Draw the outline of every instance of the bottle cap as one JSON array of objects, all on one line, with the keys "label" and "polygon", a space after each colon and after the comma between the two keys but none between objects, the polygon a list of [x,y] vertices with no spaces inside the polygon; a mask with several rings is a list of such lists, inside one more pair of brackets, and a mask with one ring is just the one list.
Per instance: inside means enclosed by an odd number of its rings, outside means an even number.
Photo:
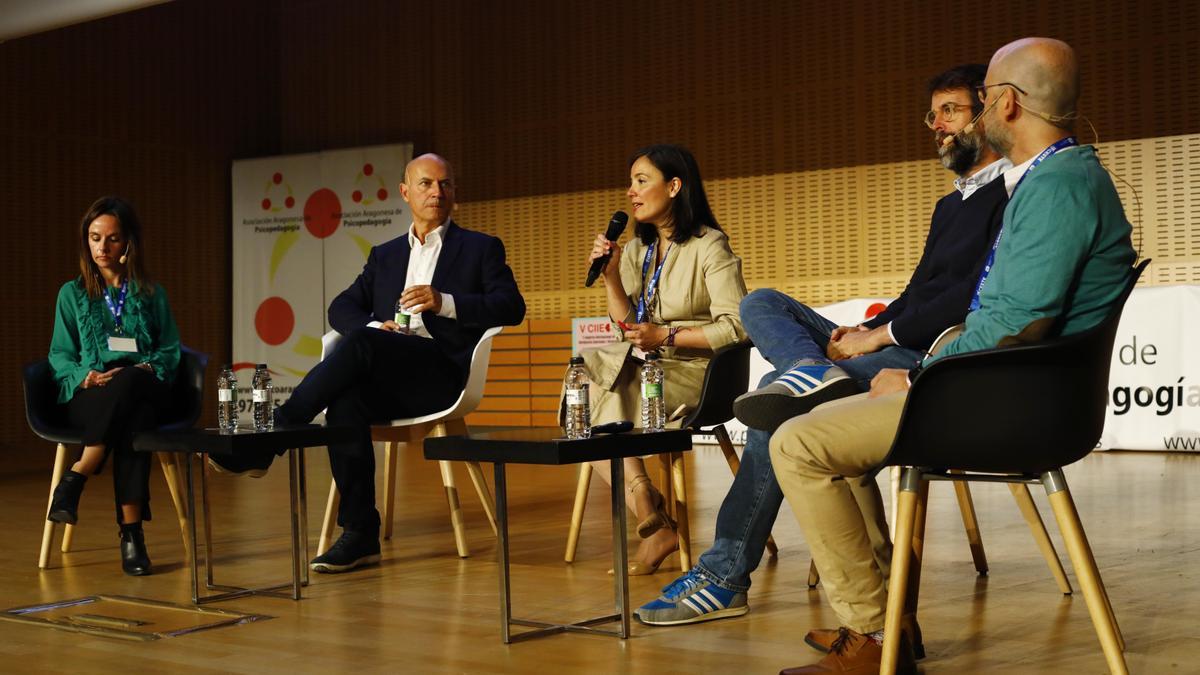
[{"label": "bottle cap", "polygon": [[651,361],[655,361],[659,359],[659,354],[655,350],[654,352],[650,352],[646,354],[645,359],[647,362]]},{"label": "bottle cap", "polygon": [[260,364],[256,364],[256,368],[267,369],[267,364],[265,363],[258,363]]},{"label": "bottle cap", "polygon": [[221,366],[222,370],[231,370],[232,368],[232,364],[224,364]]},{"label": "bottle cap", "polygon": [[569,361],[569,365],[573,366],[576,365],[584,365],[584,360],[582,356],[572,356]]}]

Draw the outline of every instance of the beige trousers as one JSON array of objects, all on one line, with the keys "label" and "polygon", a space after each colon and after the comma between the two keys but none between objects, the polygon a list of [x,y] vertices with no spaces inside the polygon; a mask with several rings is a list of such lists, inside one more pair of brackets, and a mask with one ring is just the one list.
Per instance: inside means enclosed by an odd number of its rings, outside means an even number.
[{"label": "beige trousers", "polygon": [[770,439],[770,452],[775,474],[809,544],[827,597],[841,624],[863,634],[884,629],[887,567],[878,560],[883,548],[890,563],[890,541],[880,492],[875,481],[860,478],[883,460],[891,447],[905,402],[905,391],[872,399],[863,394],[825,404],[780,426]]}]

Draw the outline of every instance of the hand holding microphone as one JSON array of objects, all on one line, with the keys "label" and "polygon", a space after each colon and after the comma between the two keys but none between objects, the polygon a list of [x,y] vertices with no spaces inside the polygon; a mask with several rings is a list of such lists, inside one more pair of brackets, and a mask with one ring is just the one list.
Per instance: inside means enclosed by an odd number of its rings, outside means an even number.
[{"label": "hand holding microphone", "polygon": [[606,233],[602,236],[598,234],[590,256],[591,264],[585,283],[586,288],[592,286],[601,273],[610,274],[616,267],[614,260],[619,261],[622,248],[617,242],[624,230],[628,221],[628,215],[622,211],[616,211],[608,223]]}]

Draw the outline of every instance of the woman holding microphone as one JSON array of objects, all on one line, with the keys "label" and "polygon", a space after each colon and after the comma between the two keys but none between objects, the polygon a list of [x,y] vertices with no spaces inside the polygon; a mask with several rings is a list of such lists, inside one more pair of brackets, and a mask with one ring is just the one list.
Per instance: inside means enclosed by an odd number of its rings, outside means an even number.
[{"label": "woman holding microphone", "polygon": [[[715,350],[746,339],[737,310],[746,290],[739,257],[735,256],[708,203],[696,161],[688,149],[675,145],[655,145],[637,150],[629,161],[630,186],[627,192],[636,226],[634,238],[624,247],[597,234],[590,256],[591,261],[611,254],[602,274],[610,319],[622,327],[622,341],[582,353],[591,382],[591,418],[593,424],[640,419],[641,402],[639,372],[646,352],[658,351],[665,376],[663,391],[667,412],[697,406],[708,361]],[[639,520],[638,533],[643,539],[629,566],[629,575],[652,574],[678,546],[675,524],[667,513],[662,493],[651,482],[641,458],[626,458],[624,468],[631,504]],[[607,462],[594,462],[593,466],[605,480],[610,480]]]}]

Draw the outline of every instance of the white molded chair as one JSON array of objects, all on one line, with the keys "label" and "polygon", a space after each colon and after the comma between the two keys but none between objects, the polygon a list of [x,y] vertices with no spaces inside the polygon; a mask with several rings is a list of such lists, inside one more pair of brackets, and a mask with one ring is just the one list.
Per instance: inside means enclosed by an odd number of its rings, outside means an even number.
[{"label": "white molded chair", "polygon": [[[468,433],[464,417],[476,409],[482,399],[493,339],[501,331],[502,327],[493,327],[486,330],[472,353],[469,376],[464,389],[456,402],[445,410],[413,418],[396,419],[385,425],[372,425],[372,441],[386,442],[384,483],[385,497],[382,515],[383,539],[390,539],[392,535],[395,491],[395,477],[399,443],[422,443],[424,438]],[[443,484],[445,488],[457,550],[461,558],[469,555],[458,494],[451,463],[447,461],[439,461]],[[497,529],[494,503],[478,462],[464,462],[495,535]],[[335,483],[332,479],[317,554],[323,554],[331,544],[340,497]],[[342,337],[335,331],[330,331],[322,337],[322,361]]]}]

